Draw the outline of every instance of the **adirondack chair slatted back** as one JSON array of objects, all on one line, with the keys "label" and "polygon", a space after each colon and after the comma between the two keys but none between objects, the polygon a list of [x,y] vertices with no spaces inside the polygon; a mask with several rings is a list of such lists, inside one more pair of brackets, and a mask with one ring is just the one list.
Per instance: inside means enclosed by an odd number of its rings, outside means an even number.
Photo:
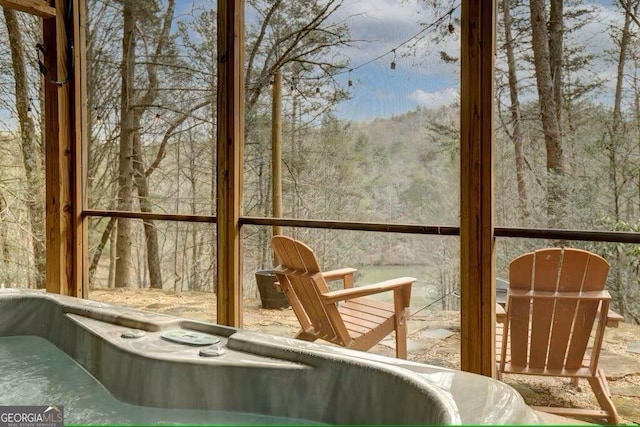
[{"label": "adirondack chair slatted back", "polygon": [[[608,299],[580,299],[578,292],[599,291],[603,290],[609,268],[607,261],[596,255],[583,250],[571,249],[549,248],[522,255],[511,262],[509,274],[511,292],[508,300],[510,356],[511,366],[544,369],[577,369],[581,368],[589,340],[599,307],[604,312],[599,321],[604,322],[608,308]],[[602,337],[598,332],[590,366],[595,369]],[[560,298],[559,294],[569,292],[576,294],[577,298]],[[504,364],[507,346],[504,342],[502,360]]]},{"label": "adirondack chair slatted back", "polygon": [[276,276],[304,329],[311,327],[321,335],[323,339],[343,345],[347,345],[351,339],[344,323],[340,321],[340,315],[335,304],[322,304],[319,295],[329,290],[320,268],[313,250],[303,243],[285,236],[275,236],[272,240],[272,245],[280,264],[275,270]]}]

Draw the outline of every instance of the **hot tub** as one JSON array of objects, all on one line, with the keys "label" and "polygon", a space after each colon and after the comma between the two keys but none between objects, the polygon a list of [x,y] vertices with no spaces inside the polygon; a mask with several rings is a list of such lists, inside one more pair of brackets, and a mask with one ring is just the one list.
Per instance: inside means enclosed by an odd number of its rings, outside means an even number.
[{"label": "hot tub", "polygon": [[532,424],[542,422],[512,387],[485,377],[386,357],[136,310],[85,300],[26,290],[0,289],[0,405],[63,405],[66,423],[97,424],[203,423],[212,424],[284,424],[317,423],[340,424]]}]

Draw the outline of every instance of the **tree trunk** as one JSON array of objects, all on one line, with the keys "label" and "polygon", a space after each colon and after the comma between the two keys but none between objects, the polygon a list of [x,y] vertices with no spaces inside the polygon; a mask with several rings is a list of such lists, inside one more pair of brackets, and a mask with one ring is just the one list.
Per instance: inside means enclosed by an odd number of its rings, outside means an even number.
[{"label": "tree trunk", "polygon": [[554,96],[557,118],[560,128],[560,132],[562,132],[562,117],[563,95],[562,85],[563,85],[562,75],[563,67],[563,42],[564,28],[563,15],[564,9],[563,4],[564,0],[550,0],[550,17],[548,25],[549,39],[549,51],[551,72],[551,76],[553,80]]},{"label": "tree trunk", "polygon": [[[157,232],[157,229],[153,220],[144,220],[143,222],[147,252],[147,265],[149,272],[149,284],[151,288],[158,289],[163,289]],[[142,149],[139,135],[137,132],[133,139],[133,157],[134,179],[137,190],[140,207],[140,210],[147,213],[152,212],[152,207],[149,201],[149,190],[143,162]],[[136,128],[140,128],[140,118],[139,114],[134,113],[134,124]]]},{"label": "tree trunk", "polygon": [[28,80],[23,49],[24,45],[16,11],[4,6],[3,11],[9,38],[15,85],[16,106],[21,133],[21,146],[26,177],[27,185],[25,193],[31,230],[35,272],[35,284],[37,288],[45,288],[45,233],[44,196],[42,191],[44,187],[44,168],[42,150],[37,138],[34,121],[28,114],[30,100],[28,89]]},{"label": "tree trunk", "polygon": [[[136,37],[135,39],[136,21],[132,0],[124,0],[123,5],[123,33],[121,73],[120,134],[119,166],[118,187],[118,210],[125,211],[131,211],[133,203],[133,141],[136,130],[133,125],[133,116],[132,111],[134,70]],[[130,281],[132,260],[131,251],[132,220],[125,218],[118,218],[117,227],[115,287],[127,287],[131,285]]]},{"label": "tree trunk", "polygon": [[624,72],[628,53],[628,49],[631,38],[630,28],[631,22],[631,11],[637,9],[637,0],[635,8],[633,5],[634,1],[630,0],[620,0],[624,1],[625,19],[621,34],[617,67],[616,86],[614,98],[614,103],[611,132],[607,148],[609,152],[610,173],[610,177],[613,193],[614,218],[616,222],[620,221],[621,188],[623,184],[619,183],[618,172],[618,149],[621,143],[622,123],[622,110],[621,112],[624,78]]},{"label": "tree trunk", "polygon": [[[267,195],[270,191],[270,187],[264,188],[265,184],[268,186],[269,181],[268,177],[265,177],[265,169],[269,170],[264,163],[264,156],[261,155],[258,166],[258,201],[257,206],[263,209],[262,215],[268,218],[270,211],[270,204]],[[268,255],[269,241],[269,229],[266,227],[260,227],[258,232],[259,258],[259,263],[260,269],[271,268],[271,261]]]},{"label": "tree trunk", "polygon": [[[299,166],[299,147],[298,143],[299,135],[297,135],[297,123],[298,117],[297,115],[299,102],[297,92],[292,91],[291,125],[290,136],[291,166],[290,164],[291,174],[295,177],[296,181],[299,177],[298,164]],[[292,218],[301,218],[300,198],[297,195],[298,188],[294,185],[293,191],[292,212]],[[294,228],[292,231],[294,239],[299,239],[300,237],[298,228]],[[294,77],[298,78],[299,77],[296,73]]]},{"label": "tree trunk", "polygon": [[7,235],[8,223],[5,213],[7,208],[6,200],[3,193],[0,191],[0,277],[3,279],[0,283],[0,288],[5,287],[5,280],[8,275],[9,267],[9,261],[8,256],[9,252]]},{"label": "tree trunk", "polygon": [[[629,30],[631,20],[629,13],[626,12],[624,24],[621,35],[617,67],[616,84],[612,122],[607,148],[609,160],[609,177],[612,187],[612,191],[614,214],[614,221],[617,223],[620,219],[620,198],[621,186],[618,181],[618,150],[621,140],[621,130],[622,118],[621,107],[623,91],[624,75],[624,71],[630,35]],[[631,0],[626,0],[626,8],[628,11],[631,5]]]},{"label": "tree trunk", "polygon": [[[167,10],[162,21],[162,26],[158,41],[151,61],[147,68],[148,87],[140,97],[136,110],[131,111],[134,129],[139,129],[143,111],[156,100],[158,94],[159,82],[157,74],[157,67],[164,52],[169,39],[170,31],[173,20],[175,7],[175,0],[168,0]],[[147,266],[149,277],[149,287],[157,289],[163,289],[157,232],[154,220],[143,221],[145,235]],[[151,172],[145,171],[143,153],[139,133],[135,132],[133,139],[133,158],[134,180],[137,190],[141,212],[152,212],[152,207],[149,201],[148,177]]]},{"label": "tree trunk", "polygon": [[[633,88],[634,86],[634,113],[636,125],[636,131],[637,151],[640,152],[640,79],[638,79],[638,71],[640,68],[640,62],[638,58],[634,57],[634,69],[635,69],[633,82],[634,81]],[[636,215],[640,215],[640,173],[638,173],[636,180],[637,191],[636,195],[637,199],[636,211]]]},{"label": "tree trunk", "polygon": [[103,232],[98,246],[94,252],[91,263],[88,270],[88,279],[90,288],[93,288],[95,274],[101,257],[104,249],[106,245],[110,240],[113,229],[116,222],[116,218],[109,218],[108,222]]},{"label": "tree trunk", "polygon": [[111,289],[115,287],[115,276],[116,254],[117,251],[116,246],[116,233],[112,232],[109,239],[109,263],[107,283],[107,287]]},{"label": "tree trunk", "polygon": [[[175,0],[168,0],[166,13],[162,21],[162,26],[152,58],[148,61],[147,70],[148,87],[139,97],[135,96],[134,81],[135,66],[136,27],[142,5],[132,0],[124,0],[123,5],[123,50],[122,73],[121,106],[120,169],[119,180],[119,202],[126,211],[132,208],[133,188],[134,183],[138,192],[140,207],[143,212],[152,212],[148,198],[149,194],[147,181],[149,173],[144,170],[143,154],[139,137],[140,122],[144,111],[157,99],[159,83],[157,73],[159,59],[165,52],[165,47],[168,42],[175,9]],[[116,286],[127,286],[131,265],[131,256],[130,221],[118,219],[118,252],[116,270]],[[159,259],[159,248],[156,228],[153,221],[147,219],[144,224],[148,271],[150,287],[162,289],[161,269]],[[127,237],[120,230],[122,222],[122,229],[128,231]]]},{"label": "tree trunk", "polygon": [[[190,224],[191,250],[191,260],[190,264],[191,268],[190,276],[190,290],[200,290],[199,263],[198,264],[199,256],[198,228],[196,224]],[[191,154],[189,158],[189,176],[191,195],[191,206],[190,213],[193,215],[197,214],[197,208],[196,204],[197,196],[197,172],[196,149],[193,135],[189,135],[189,144]]]},{"label": "tree trunk", "polygon": [[510,108],[513,122],[512,139],[514,145],[519,209],[522,218],[525,219],[530,215],[527,206],[527,195],[524,172],[525,170],[525,162],[523,150],[523,134],[521,126],[521,113],[519,101],[518,83],[516,70],[517,69],[514,51],[514,41],[511,30],[512,20],[510,12],[510,7],[509,0],[503,0],[502,4],[505,30],[505,47],[507,60],[509,87],[511,107]]},{"label": "tree trunk", "polygon": [[537,85],[546,150],[547,188],[547,202],[548,224],[551,227],[561,226],[565,211],[564,207],[566,196],[564,178],[565,174],[562,147],[562,139],[555,99],[553,75],[551,69],[549,46],[544,0],[531,0],[530,5],[532,32],[532,45]]},{"label": "tree trunk", "polygon": [[[618,149],[621,143],[622,121],[622,113],[621,108],[622,104],[624,73],[631,35],[630,31],[631,19],[631,12],[633,5],[633,0],[620,0],[624,2],[625,18],[619,45],[619,53],[617,67],[616,86],[614,98],[614,103],[611,132],[608,145],[610,170],[609,175],[612,187],[614,215],[614,220],[617,225],[621,219],[620,211],[622,187],[624,184],[619,182],[618,171],[619,166],[618,161]],[[614,281],[612,288],[613,300],[619,313],[625,317],[625,309],[626,305],[625,300],[626,293],[622,277],[623,254],[620,245],[615,245],[615,257],[614,268],[612,274]]]}]

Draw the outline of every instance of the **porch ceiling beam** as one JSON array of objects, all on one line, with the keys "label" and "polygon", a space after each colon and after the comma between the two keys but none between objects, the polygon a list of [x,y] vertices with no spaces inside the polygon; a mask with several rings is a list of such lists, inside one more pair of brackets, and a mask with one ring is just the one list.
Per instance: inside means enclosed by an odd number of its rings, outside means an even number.
[{"label": "porch ceiling beam", "polygon": [[56,17],[56,8],[51,6],[47,1],[43,0],[0,0],[0,6],[14,9],[41,17],[46,19]]}]

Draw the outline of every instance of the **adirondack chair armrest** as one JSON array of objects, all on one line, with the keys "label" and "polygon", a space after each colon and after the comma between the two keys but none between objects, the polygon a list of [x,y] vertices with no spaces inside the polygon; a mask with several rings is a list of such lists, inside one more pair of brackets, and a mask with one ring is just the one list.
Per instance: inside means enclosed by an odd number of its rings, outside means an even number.
[{"label": "adirondack chair armrest", "polygon": [[323,277],[326,281],[343,280],[343,288],[353,288],[354,282],[354,275],[358,270],[354,268],[343,268],[334,270],[322,272]]},{"label": "adirondack chair armrest", "polygon": [[624,321],[624,317],[616,312],[610,309],[608,310],[607,323],[607,327],[617,328],[619,326],[619,322]]},{"label": "adirondack chair armrest", "polygon": [[403,277],[373,284],[340,290],[327,292],[320,295],[321,300],[326,304],[357,298],[389,291],[399,290],[403,290],[408,293],[409,297],[406,298],[406,305],[409,302],[411,286],[417,279],[410,277]]}]

